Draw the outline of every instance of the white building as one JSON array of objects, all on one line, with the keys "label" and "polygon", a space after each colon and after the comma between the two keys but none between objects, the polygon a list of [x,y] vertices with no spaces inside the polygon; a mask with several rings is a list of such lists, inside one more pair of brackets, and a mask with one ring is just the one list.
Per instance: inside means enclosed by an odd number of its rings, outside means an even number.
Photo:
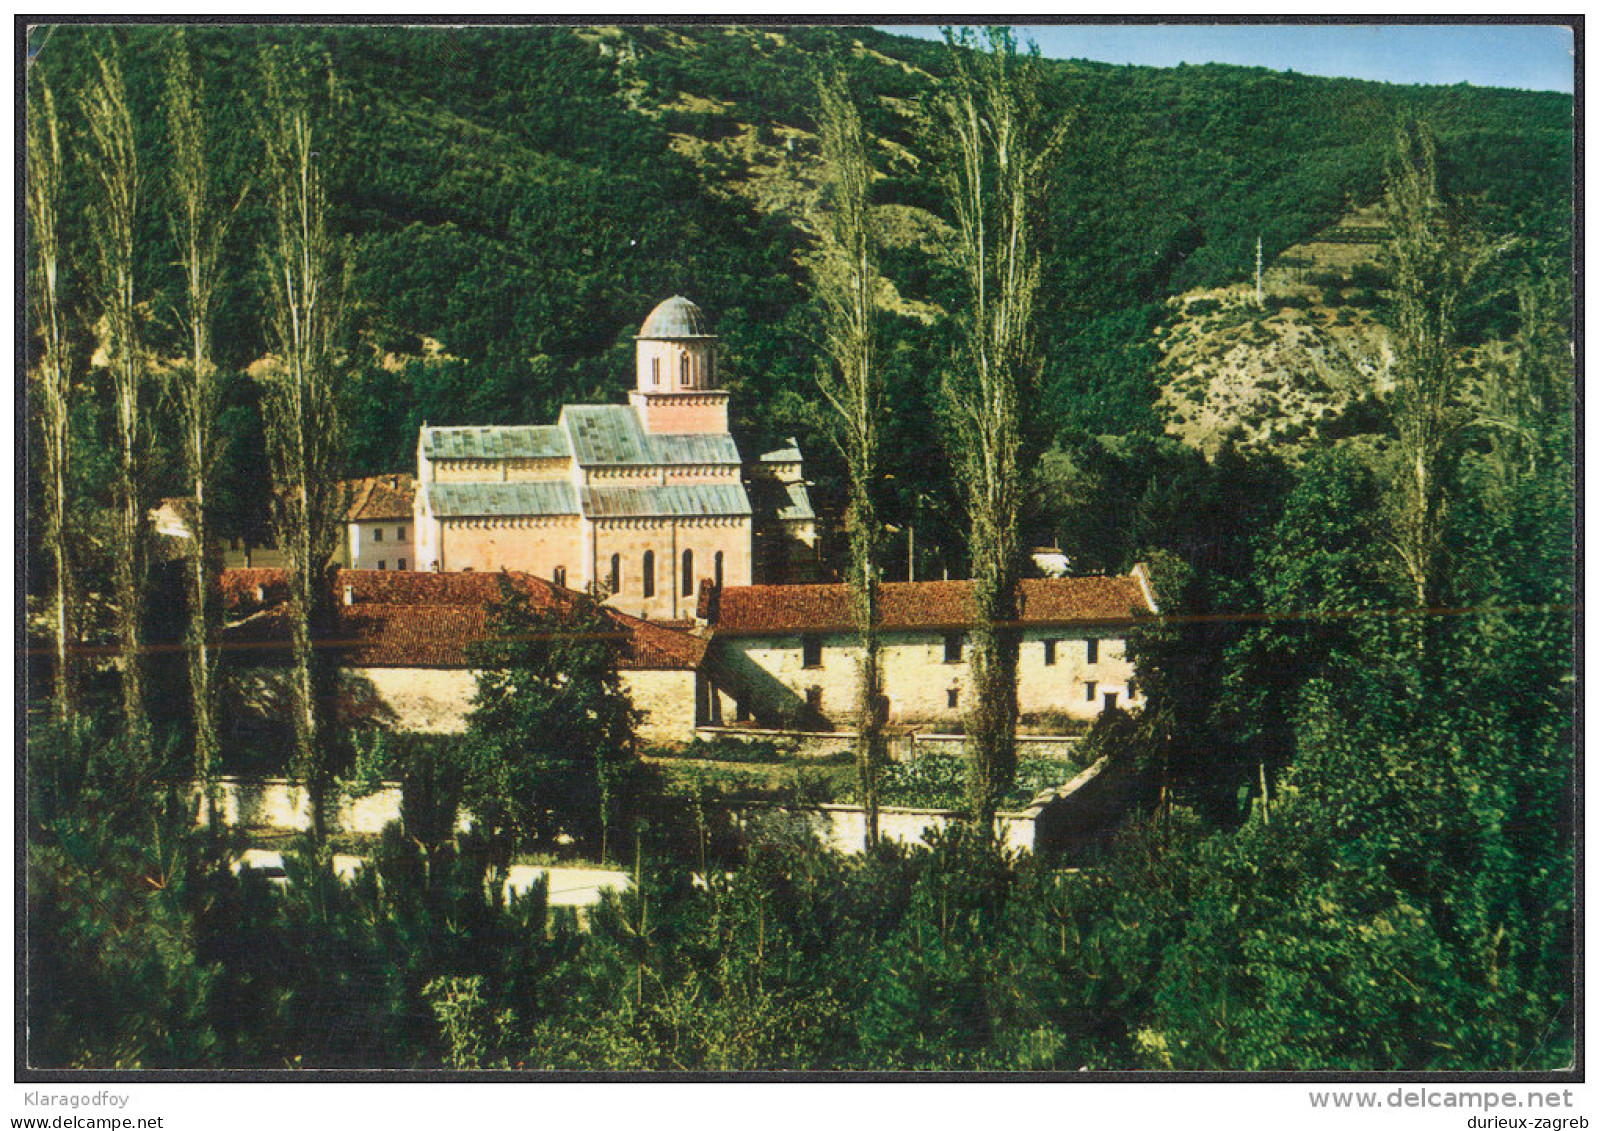
[{"label": "white building", "polygon": [[[704,588],[697,615],[711,633],[716,694],[708,709],[714,722],[754,721],[771,726],[845,725],[859,718],[859,647],[845,584]],[[1091,719],[1105,709],[1139,705],[1142,699],[1124,643],[1130,627],[1158,611],[1143,568],[1127,576],[1024,579],[1020,591],[1022,635],[1018,671],[1018,706],[1024,720]],[[959,719],[970,704],[971,581],[885,583],[879,586],[881,661],[889,721],[907,725],[944,725]]]}]

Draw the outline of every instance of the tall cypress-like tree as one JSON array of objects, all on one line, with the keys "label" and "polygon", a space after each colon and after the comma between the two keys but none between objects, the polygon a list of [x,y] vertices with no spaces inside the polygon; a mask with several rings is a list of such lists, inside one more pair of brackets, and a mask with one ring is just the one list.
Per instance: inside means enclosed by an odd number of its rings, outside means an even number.
[{"label": "tall cypress-like tree", "polygon": [[1401,125],[1396,138],[1396,153],[1387,176],[1386,209],[1391,235],[1389,258],[1393,273],[1396,351],[1391,411],[1398,439],[1393,486],[1388,503],[1391,542],[1410,586],[1415,608],[1428,608],[1437,594],[1439,561],[1448,515],[1448,481],[1470,413],[1462,403],[1463,361],[1458,322],[1462,306],[1489,255],[1489,244],[1440,191],[1435,138],[1426,124],[1410,120]]},{"label": "tall cypress-like tree", "polygon": [[878,276],[869,208],[871,174],[861,124],[843,72],[836,68],[818,80],[824,183],[817,219],[821,246],[812,263],[812,289],[822,308],[826,355],[818,380],[821,392],[834,411],[832,433],[849,475],[849,499],[846,520],[850,549],[849,578],[852,612],[860,645],[860,711],[857,763],[867,823],[867,844],[876,844],[878,833],[877,779],[885,757],[883,694],[876,604],[881,530],[873,490],[879,474],[879,425],[883,413],[884,379],[877,365],[874,297]]},{"label": "tall cypress-like tree", "polygon": [[202,781],[210,781],[219,753],[215,716],[219,624],[215,605],[219,567],[210,520],[210,478],[216,458],[213,430],[218,408],[218,389],[211,345],[211,327],[215,316],[222,241],[231,215],[218,210],[210,153],[211,145],[203,85],[193,69],[187,39],[181,27],[175,34],[167,59],[166,102],[172,161],[169,177],[174,199],[171,223],[183,283],[177,313],[186,338],[187,361],[171,383],[181,420],[186,475],[191,495],[192,556],[189,564],[187,649],[193,713],[195,770]]},{"label": "tall cypress-like tree", "polygon": [[1034,300],[1038,285],[1039,257],[1032,239],[1051,164],[1064,130],[1046,127],[1039,97],[1037,57],[1019,53],[1011,31],[991,28],[981,46],[970,31],[947,32],[953,75],[934,100],[933,138],[941,150],[941,177],[956,220],[955,250],[968,286],[968,304],[959,317],[961,347],[944,376],[943,393],[955,464],[971,523],[970,549],[974,584],[971,635],[973,702],[965,720],[971,763],[969,799],[974,818],[991,827],[998,801],[1015,779],[1016,679],[1019,645],[1017,596],[1021,557],[1019,520],[1028,478],[1022,463],[1022,405],[1037,376],[1033,344]]},{"label": "tall cypress-like tree", "polygon": [[[296,773],[310,793],[314,839],[325,836],[325,807],[334,782],[329,721],[337,671],[325,648],[334,615],[332,582],[344,508],[339,404],[345,375],[339,347],[350,270],[343,245],[330,228],[326,180],[330,141],[311,90],[314,74],[303,62],[288,58],[282,48],[269,48],[263,60],[266,94],[262,133],[265,151],[264,182],[271,220],[267,259],[269,328],[275,345],[273,373],[266,399],[268,442],[274,482],[274,526],[289,577]],[[335,103],[339,93],[329,66],[328,102]]]},{"label": "tall cypress-like tree", "polygon": [[41,352],[29,362],[30,398],[38,413],[44,503],[40,531],[51,555],[52,585],[50,621],[54,659],[52,706],[58,721],[69,722],[77,709],[72,664],[74,624],[71,563],[67,546],[67,486],[72,456],[69,423],[72,372],[60,291],[62,243],[59,228],[63,173],[63,158],[57,109],[50,89],[40,77],[28,101],[28,162],[27,209],[33,273],[28,292],[32,322]]},{"label": "tall cypress-like tree", "polygon": [[95,76],[82,101],[92,143],[89,158],[96,191],[89,211],[97,257],[96,295],[103,320],[105,348],[113,395],[116,462],[113,568],[120,677],[126,730],[135,752],[149,750],[150,730],[145,701],[144,617],[146,598],[145,413],[144,395],[147,369],[135,277],[136,223],[141,191],[134,128],[120,64],[115,53],[95,56]]}]

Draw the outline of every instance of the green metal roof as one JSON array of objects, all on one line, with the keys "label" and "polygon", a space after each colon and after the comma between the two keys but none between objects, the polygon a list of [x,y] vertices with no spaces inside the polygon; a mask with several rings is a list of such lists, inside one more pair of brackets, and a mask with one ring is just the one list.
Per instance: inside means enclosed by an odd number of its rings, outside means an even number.
[{"label": "green metal roof", "polygon": [[662,434],[646,435],[654,463],[677,465],[741,465],[741,460],[737,447],[731,436],[725,433],[708,433],[704,434]]},{"label": "green metal roof", "polygon": [[440,518],[473,517],[579,515],[577,491],[567,480],[499,483],[429,483],[422,487],[429,509]]},{"label": "green metal roof", "polygon": [[601,405],[567,405],[563,409],[560,421],[570,436],[579,465],[737,465],[741,462],[737,448],[731,437],[725,433],[656,435],[645,432],[636,410],[631,406]]},{"label": "green metal roof", "polygon": [[747,516],[752,512],[746,492],[740,484],[586,487],[579,492],[567,480],[499,483],[430,483],[422,486],[424,505],[440,518],[584,515],[593,518],[648,517]]},{"label": "green metal roof", "polygon": [[584,514],[591,518],[644,517],[743,516],[751,515],[749,499],[741,484],[713,484],[634,487],[586,487],[581,491]]},{"label": "green metal roof", "polygon": [[786,492],[786,499],[780,502],[777,517],[781,520],[807,520],[816,518],[805,484],[796,482],[784,485]]},{"label": "green metal roof", "polygon": [[785,438],[784,447],[764,453],[759,457],[762,463],[797,463],[803,461],[796,439],[792,437]]},{"label": "green metal roof", "polygon": [[635,412],[631,406],[589,405],[567,405],[562,409],[561,422],[570,435],[577,460],[582,465],[605,464],[609,465],[651,463],[645,435]]},{"label": "green metal roof", "polygon": [[674,339],[711,337],[707,323],[699,307],[683,296],[674,296],[657,305],[647,317],[637,337],[643,339]]},{"label": "green metal roof", "polygon": [[571,453],[565,433],[558,425],[543,426],[500,426],[436,427],[423,429],[423,453],[428,459],[461,460],[492,460],[546,458],[567,458]]}]

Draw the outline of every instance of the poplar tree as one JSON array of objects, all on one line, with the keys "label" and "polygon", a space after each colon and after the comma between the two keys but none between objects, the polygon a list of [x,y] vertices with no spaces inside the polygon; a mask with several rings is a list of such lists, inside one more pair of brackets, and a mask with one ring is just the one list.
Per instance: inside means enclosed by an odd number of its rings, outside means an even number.
[{"label": "poplar tree", "polygon": [[192,549],[187,582],[189,614],[186,642],[193,712],[196,774],[209,783],[219,754],[215,715],[219,625],[216,607],[219,568],[210,521],[210,478],[216,455],[213,430],[218,408],[218,387],[211,345],[211,327],[215,316],[222,244],[231,215],[216,206],[203,84],[193,69],[186,34],[179,28],[168,52],[166,78],[167,125],[173,153],[169,177],[173,198],[171,225],[183,282],[176,315],[186,337],[187,358],[171,384],[180,416],[186,474],[192,499],[191,519]]},{"label": "poplar tree", "polygon": [[969,801],[974,819],[991,828],[998,801],[1014,781],[1019,639],[1020,513],[1026,490],[1020,415],[1037,373],[1032,339],[1039,261],[1032,239],[1052,160],[1063,136],[1063,125],[1046,128],[1039,102],[1040,75],[1036,55],[1020,55],[1011,31],[991,28],[981,46],[970,31],[946,32],[953,75],[935,97],[931,128],[940,152],[940,176],[956,220],[955,252],[969,289],[968,305],[959,318],[960,348],[943,378],[943,401],[958,478],[968,509],[973,583],[971,646],[973,703],[965,719],[970,760]]},{"label": "poplar tree", "polygon": [[95,54],[95,76],[82,101],[91,143],[88,158],[96,191],[89,212],[97,260],[96,295],[103,319],[104,343],[113,395],[116,454],[113,570],[120,681],[127,734],[134,751],[147,752],[151,743],[145,703],[144,617],[146,598],[145,414],[144,389],[147,368],[135,284],[135,238],[141,186],[133,124],[118,56]]},{"label": "poplar tree", "polygon": [[884,402],[883,377],[876,364],[874,294],[878,277],[869,210],[871,171],[859,116],[842,70],[837,67],[818,79],[824,183],[817,219],[821,246],[812,263],[812,289],[822,308],[826,355],[817,383],[833,411],[831,433],[844,459],[850,483],[846,520],[850,549],[849,579],[852,614],[860,644],[859,725],[856,760],[866,818],[868,847],[878,841],[878,776],[885,759],[885,718],[876,604],[881,530],[873,489],[879,475],[879,428]]},{"label": "poplar tree", "polygon": [[[342,245],[331,230],[326,186],[328,142],[315,113],[309,68],[272,47],[263,59],[266,93],[262,132],[265,154],[263,181],[269,207],[270,231],[266,255],[268,325],[275,345],[274,366],[265,402],[269,452],[274,484],[273,523],[288,575],[296,774],[305,784],[311,799],[313,839],[325,837],[325,807],[333,782],[329,718],[336,674],[331,657],[318,650],[333,622],[333,577],[344,508],[341,480],[342,436],[338,408],[344,377],[338,343],[343,324],[349,271]],[[330,103],[339,93],[330,69],[327,81]]]},{"label": "poplar tree", "polygon": [[1448,481],[1470,413],[1462,402],[1464,359],[1458,331],[1461,308],[1489,255],[1488,243],[1440,193],[1435,137],[1425,124],[1408,120],[1397,132],[1396,153],[1387,174],[1386,209],[1391,236],[1388,252],[1393,275],[1396,356],[1390,407],[1397,437],[1397,466],[1388,502],[1389,538],[1407,579],[1415,608],[1428,608],[1436,595],[1440,554],[1448,513]]},{"label": "poplar tree", "polygon": [[31,318],[40,348],[29,369],[31,400],[38,412],[43,500],[40,532],[51,556],[52,578],[50,621],[54,662],[52,705],[57,720],[69,724],[77,710],[71,653],[74,630],[71,563],[67,545],[67,482],[72,459],[69,420],[72,373],[60,292],[61,242],[59,224],[63,176],[63,160],[58,117],[52,92],[41,78],[28,102],[27,211],[33,271],[28,293]]}]

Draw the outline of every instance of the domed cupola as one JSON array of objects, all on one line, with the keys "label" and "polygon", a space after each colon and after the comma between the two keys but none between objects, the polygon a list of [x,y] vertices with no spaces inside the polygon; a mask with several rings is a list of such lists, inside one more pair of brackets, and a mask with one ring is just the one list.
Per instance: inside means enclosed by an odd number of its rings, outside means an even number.
[{"label": "domed cupola", "polygon": [[677,340],[715,337],[709,331],[704,315],[698,306],[687,298],[678,295],[661,302],[647,317],[637,338],[641,340]]},{"label": "domed cupola", "polygon": [[696,304],[683,296],[673,296],[652,309],[636,338],[637,374],[636,388],[631,398],[641,411],[647,432],[691,432],[726,431],[726,393],[718,388],[715,360],[716,336],[709,332],[709,322]]}]

